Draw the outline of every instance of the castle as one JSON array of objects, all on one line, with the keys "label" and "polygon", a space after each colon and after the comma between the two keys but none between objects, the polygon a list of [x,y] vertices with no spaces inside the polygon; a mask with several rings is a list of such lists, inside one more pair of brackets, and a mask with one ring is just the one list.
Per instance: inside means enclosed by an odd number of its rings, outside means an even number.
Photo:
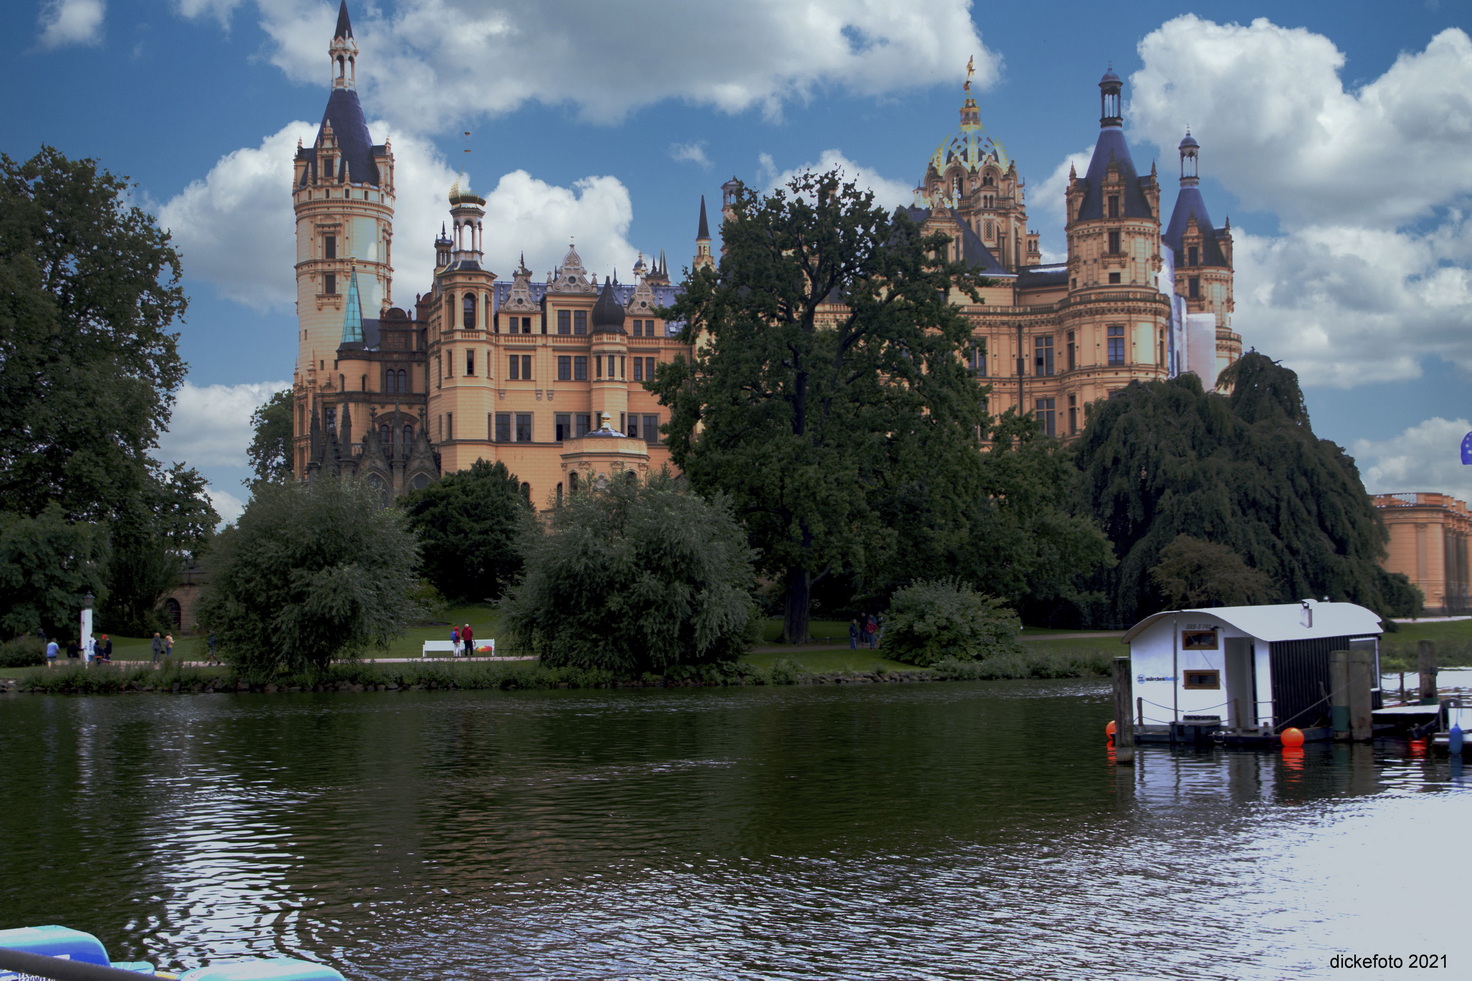
[{"label": "castle", "polygon": [[[449,193],[447,222],[435,242],[435,279],[409,310],[394,305],[392,293],[394,166],[391,146],[372,143],[355,88],[357,49],[344,0],[331,43],[332,88],[316,140],[296,151],[293,188],[299,337],[294,383],[293,471],[302,480],[320,472],[352,472],[377,487],[385,501],[480,460],[503,461],[538,507],[557,500],[590,474],[649,473],[670,464],[658,427],[669,418],[643,385],[660,363],[690,351],[658,313],[676,297],[665,260],[633,265],[634,283],[598,282],[572,246],[554,271],[537,281],[522,261],[506,281],[484,266],[484,200],[458,181]],[[1233,273],[1230,229],[1213,227],[1197,184],[1198,143],[1188,134],[1180,144],[1181,186],[1169,224],[1162,227],[1157,173],[1138,176],[1122,131],[1121,80],[1111,69],[1100,81],[1101,131],[1086,175],[1072,174],[1067,192],[1067,262],[1042,265],[1037,233],[1028,229],[1022,182],[1016,164],[982,127],[967,71],[959,129],[933,153],[908,214],[927,230],[947,233],[956,257],[987,277],[989,285],[962,306],[973,327],[972,370],[991,386],[990,409],[1032,412],[1045,432],[1067,437],[1082,429],[1082,408],[1131,382],[1195,371],[1207,385],[1241,352],[1241,338],[1231,331]],[[715,266],[705,205],[701,199],[692,267]],[[740,185],[729,181],[722,190],[728,205]]]}]

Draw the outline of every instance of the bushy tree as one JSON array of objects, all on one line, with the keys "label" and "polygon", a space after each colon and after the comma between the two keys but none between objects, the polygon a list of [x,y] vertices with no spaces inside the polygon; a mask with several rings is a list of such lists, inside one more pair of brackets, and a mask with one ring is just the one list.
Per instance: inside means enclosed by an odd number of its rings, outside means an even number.
[{"label": "bushy tree", "polygon": [[1166,606],[1172,608],[1250,605],[1271,602],[1277,593],[1270,578],[1260,570],[1249,567],[1240,556],[1227,546],[1180,534],[1160,552],[1160,563],[1150,570],[1151,579],[1159,591]]},{"label": "bushy tree", "polygon": [[918,581],[895,591],[885,617],[883,638],[886,656],[920,666],[932,665],[943,659],[980,660],[999,654],[1022,652],[1016,639],[1021,627],[1020,619],[999,598],[980,595],[966,583],[951,579]]},{"label": "bushy tree", "polygon": [[747,649],[754,635],[753,556],[726,500],[706,501],[667,476],[654,476],[644,483],[629,476],[602,481],[592,479],[547,515],[547,527],[532,526],[524,579],[510,592],[502,609],[514,640],[546,664],[607,669],[626,675],[683,665],[733,661]]},{"label": "bushy tree", "polygon": [[971,327],[951,301],[952,290],[972,285],[963,269],[948,262],[945,236],[924,236],[904,212],[889,213],[836,172],[802,175],[768,198],[741,191],[722,229],[723,254],[717,270],[693,270],[669,317],[683,323],[695,356],[661,364],[651,388],[672,411],[666,430],[672,457],[699,493],[728,493],[767,572],[781,580],[785,593],[784,638],[791,643],[807,639],[811,589],[825,577],[880,567],[907,549],[905,528],[892,520],[905,503],[924,502],[925,519],[937,530],[959,511],[957,499],[976,456],[985,415],[981,389],[963,365]]},{"label": "bushy tree", "polygon": [[110,588],[97,589],[104,615],[140,616],[158,600],[158,593],[117,606],[122,597],[138,597],[137,556],[162,552],[177,556],[198,549],[217,520],[198,473],[178,463],[168,468],[152,457],[186,371],[172,328],[185,311],[178,255],[152,217],[129,203],[128,185],[90,160],[70,160],[48,146],[24,163],[0,155],[0,393],[0,508],[35,519],[55,506],[67,522],[93,524],[105,530],[114,566],[106,575]]},{"label": "bushy tree", "polygon": [[293,475],[291,448],[293,436],[293,393],[289,388],[274,393],[252,412],[251,421],[253,435],[247,454],[254,476],[246,485],[252,487],[260,483],[280,483],[291,479]]},{"label": "bushy tree", "polygon": [[199,622],[216,635],[220,653],[248,674],[267,675],[279,669],[321,669],[333,659],[353,657],[371,648],[381,648],[401,633],[418,611],[410,596],[416,584],[417,546],[400,509],[383,507],[374,490],[351,478],[319,476],[308,483],[261,484],[236,525],[221,532],[208,560],[209,579],[199,606]]},{"label": "bushy tree", "polygon": [[1119,566],[1105,581],[1115,622],[1132,622],[1164,605],[1164,596],[1150,575],[1166,547],[1182,534],[1223,545],[1271,580],[1276,602],[1320,596],[1356,602],[1386,614],[1396,612],[1386,600],[1394,585],[1379,564],[1387,539],[1352,460],[1338,445],[1314,437],[1294,373],[1253,351],[1240,359],[1220,379],[1231,388],[1230,396],[1204,391],[1197,377],[1189,374],[1167,381],[1132,384],[1096,406],[1078,443],[1077,458],[1090,508],[1119,554]]},{"label": "bushy tree", "polygon": [[421,546],[421,573],[448,601],[473,603],[499,598],[522,569],[521,528],[532,512],[531,504],[522,496],[519,481],[500,460],[493,464],[479,459],[467,470],[452,473],[401,499],[410,527],[418,536]]},{"label": "bushy tree", "polygon": [[107,561],[107,538],[98,526],[68,521],[60,505],[45,509],[36,518],[0,511],[0,639],[34,635],[38,629],[61,640],[76,633],[84,594],[101,592]]}]

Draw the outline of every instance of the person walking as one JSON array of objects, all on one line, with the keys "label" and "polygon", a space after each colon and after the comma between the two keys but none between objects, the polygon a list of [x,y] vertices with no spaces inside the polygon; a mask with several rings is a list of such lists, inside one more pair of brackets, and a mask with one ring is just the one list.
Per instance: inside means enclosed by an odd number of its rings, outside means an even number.
[{"label": "person walking", "polygon": [[108,634],[101,635],[100,643],[97,648],[97,658],[105,662],[110,662],[112,657],[113,644]]},{"label": "person walking", "polygon": [[170,658],[172,654],[172,649],[174,645],[174,640],[171,634],[166,634],[164,638],[164,658]]},{"label": "person walking", "polygon": [[849,622],[848,629],[850,648],[852,650],[856,649],[858,645],[859,635],[859,628],[856,618],[851,618]]},{"label": "person walking", "polygon": [[877,646],[877,632],[878,626],[875,617],[871,615],[866,620],[864,629],[867,639],[869,648],[874,650]]},{"label": "person walking", "polygon": [[164,651],[164,644],[159,632],[154,631],[151,643],[152,663],[156,665],[159,663]]},{"label": "person walking", "polygon": [[473,631],[470,624],[466,623],[461,629],[461,638],[463,642],[465,656],[468,658],[473,656],[475,651],[473,636]]},{"label": "person walking", "polygon": [[460,656],[461,646],[461,637],[459,627],[452,627],[451,635],[452,647],[452,657],[456,657]]},{"label": "person walking", "polygon": [[53,639],[48,640],[45,650],[45,655],[48,667],[52,667],[56,662],[59,655],[59,644]]}]

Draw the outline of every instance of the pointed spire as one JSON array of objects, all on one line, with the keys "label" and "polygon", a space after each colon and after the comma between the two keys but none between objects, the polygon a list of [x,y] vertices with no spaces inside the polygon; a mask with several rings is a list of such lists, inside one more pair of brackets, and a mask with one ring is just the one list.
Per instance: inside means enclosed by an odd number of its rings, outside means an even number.
[{"label": "pointed spire", "polygon": [[336,29],[335,28],[334,38],[352,38],[353,34],[347,7],[346,0],[341,0]]},{"label": "pointed spire", "polygon": [[345,310],[344,322],[341,341],[343,345],[354,343],[361,345],[364,341],[363,320],[356,268],[354,264],[351,275]]},{"label": "pointed spire", "polygon": [[702,193],[700,200],[699,221],[697,235],[697,240],[709,240],[711,236],[709,231],[705,198]]}]

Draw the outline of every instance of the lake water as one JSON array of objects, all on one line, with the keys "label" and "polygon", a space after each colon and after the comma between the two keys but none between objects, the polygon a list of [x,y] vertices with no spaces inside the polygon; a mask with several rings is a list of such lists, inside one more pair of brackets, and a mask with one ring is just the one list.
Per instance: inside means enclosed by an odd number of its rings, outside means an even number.
[{"label": "lake water", "polygon": [[351,979],[1112,978],[1332,978],[1335,954],[1446,955],[1439,971],[1349,972],[1350,976],[1472,976],[1467,924],[1472,868],[1465,855],[1472,800],[1461,762],[1375,747],[1311,747],[1300,755],[1142,747],[1135,767],[1115,767],[1102,738],[1110,713],[1107,687],[1087,681],[670,690],[80,697],[6,696],[0,702],[0,926],[58,923],[97,933],[115,959],[151,959],[177,970],[244,956],[288,955],[329,962]]}]

